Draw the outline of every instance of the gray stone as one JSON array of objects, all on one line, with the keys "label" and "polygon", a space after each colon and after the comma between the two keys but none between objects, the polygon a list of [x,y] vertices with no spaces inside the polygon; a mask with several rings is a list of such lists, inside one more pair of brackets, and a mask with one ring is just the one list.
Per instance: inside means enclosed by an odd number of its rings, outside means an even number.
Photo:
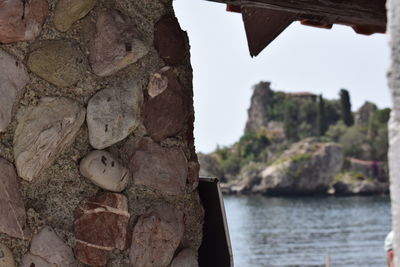
[{"label": "gray stone", "polygon": [[3,244],[0,243],[0,267],[16,267],[15,261],[12,252],[8,247]]},{"label": "gray stone", "polygon": [[102,149],[110,146],[122,140],[135,130],[140,123],[140,112],[143,100],[143,95],[142,90],[138,85],[134,84],[130,87],[126,88],[107,88],[100,91],[93,96],[89,101],[87,109],[87,121],[89,132],[89,140],[91,145],[97,149]]},{"label": "gray stone", "polygon": [[176,256],[169,267],[197,267],[199,266],[198,263],[196,252],[190,249],[184,249]]},{"label": "gray stone", "polygon": [[57,266],[48,262],[42,258],[31,253],[28,253],[24,255],[22,259],[21,267],[43,267],[57,267]]},{"label": "gray stone", "polygon": [[54,24],[57,30],[62,31],[60,32],[65,32],[71,27],[73,23],[87,15],[93,8],[98,0],[60,0],[57,5],[55,10],[54,17]]},{"label": "gray stone", "polygon": [[38,105],[34,107],[28,107],[23,114],[18,117],[18,123],[14,137],[14,157],[17,170],[20,177],[28,181],[31,181],[52,164],[63,151],[68,146],[73,142],[85,118],[85,109],[76,102],[70,99],[62,97],[57,98],[47,97],[41,99]]},{"label": "gray stone", "polygon": [[31,243],[30,252],[32,254],[40,257],[49,263],[54,264],[58,267],[66,267],[77,266],[77,263],[74,258],[74,255],[71,248],[65,244],[63,240],[60,239],[50,227],[44,227],[38,234],[34,236]]},{"label": "gray stone", "polygon": [[80,170],[81,174],[90,180],[95,184],[103,189],[115,192],[119,192],[123,191],[126,187],[129,181],[130,175],[128,169],[123,166],[109,153],[105,151],[96,150],[91,152],[83,158],[80,164]]},{"label": "gray stone", "polygon": [[151,211],[141,216],[134,228],[129,256],[131,265],[137,267],[150,267],[152,266],[165,267],[169,265],[173,257],[175,252],[183,237],[184,229],[183,213],[166,204],[158,205]]},{"label": "gray stone", "polygon": [[152,189],[156,190],[164,195],[179,195],[183,193],[185,189],[186,181],[188,174],[188,162],[182,150],[176,147],[166,148],[159,145],[149,138],[143,138],[140,142],[136,151],[131,159],[129,168],[131,169],[133,180],[136,185],[143,185]]},{"label": "gray stone", "polygon": [[101,13],[97,19],[96,26],[96,32],[90,43],[90,62],[94,73],[99,76],[108,76],[115,73],[129,65],[134,63],[147,54],[149,50],[148,48],[142,40],[141,34],[137,31],[135,26],[126,20],[121,14],[113,10],[111,11]]},{"label": "gray stone", "polygon": [[34,45],[28,59],[28,66],[32,72],[49,82],[59,87],[68,87],[75,84],[84,77],[84,74],[87,68],[86,63],[86,58],[79,48],[79,44],[72,41],[56,40],[47,40]]},{"label": "gray stone", "polygon": [[9,43],[21,41],[30,41],[35,39],[40,33],[44,22],[48,14],[48,4],[46,0],[24,1],[0,0],[0,43]]},{"label": "gray stone", "polygon": [[19,100],[23,95],[25,90],[25,86],[29,83],[29,77],[26,69],[22,63],[18,60],[1,49],[0,50],[0,70],[1,68],[0,77],[0,132],[4,132],[11,121],[12,115],[15,111]]},{"label": "gray stone", "polygon": [[0,158],[0,229],[0,233],[4,233],[12,237],[24,239],[29,239],[30,235],[30,231],[26,225],[26,213],[22,196],[19,190],[19,186],[16,174],[13,165],[4,159]]}]

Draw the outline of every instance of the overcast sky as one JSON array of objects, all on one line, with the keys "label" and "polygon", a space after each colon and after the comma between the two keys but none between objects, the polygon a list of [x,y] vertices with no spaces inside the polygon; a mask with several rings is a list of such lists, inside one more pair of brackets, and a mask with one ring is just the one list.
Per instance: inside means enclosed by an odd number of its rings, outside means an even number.
[{"label": "overcast sky", "polygon": [[175,11],[183,29],[188,32],[191,46],[191,57],[194,73],[195,114],[196,118],[195,127],[196,147],[199,152],[210,152],[215,149],[217,144],[224,146],[234,143],[242,135],[247,116],[253,85],[261,81],[271,81],[273,89],[293,92],[300,91],[308,91],[318,94],[322,93],[326,98],[337,98],[340,88],[347,88],[350,92],[353,110],[357,109],[367,100],[374,102],[381,108],[391,106],[390,97],[385,75],[389,65],[389,52],[386,35],[380,34],[369,36],[358,35],[350,27],[334,26],[332,30],[327,30],[304,26],[296,22],[288,28],[256,58],[251,58],[248,51],[241,15],[225,11],[225,5],[201,0],[174,0]]}]

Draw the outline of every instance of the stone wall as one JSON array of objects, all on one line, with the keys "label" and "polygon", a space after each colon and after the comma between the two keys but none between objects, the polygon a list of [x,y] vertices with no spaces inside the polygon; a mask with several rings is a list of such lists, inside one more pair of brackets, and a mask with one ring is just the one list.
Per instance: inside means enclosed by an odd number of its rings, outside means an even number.
[{"label": "stone wall", "polygon": [[394,232],[394,244],[395,266],[400,266],[400,166],[399,162],[400,158],[400,0],[388,0],[386,4],[388,12],[388,21],[387,32],[389,36],[389,41],[391,52],[391,64],[388,75],[388,81],[391,92],[393,106],[389,123],[389,167],[390,185],[392,214],[392,225]]},{"label": "stone wall", "polygon": [[172,0],[58,0],[45,0],[15,1],[0,0],[0,266],[190,266],[197,266],[197,250],[201,243],[203,212],[197,191],[199,165],[195,153],[193,131],[194,112],[193,107],[192,76],[187,35],[179,26],[172,9]]}]

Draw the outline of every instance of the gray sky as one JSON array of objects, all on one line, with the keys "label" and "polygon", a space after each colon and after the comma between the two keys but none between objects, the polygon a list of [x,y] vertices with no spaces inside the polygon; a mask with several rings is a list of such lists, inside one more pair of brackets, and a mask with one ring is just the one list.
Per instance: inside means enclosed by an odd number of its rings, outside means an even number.
[{"label": "gray sky", "polygon": [[191,46],[191,58],[194,71],[195,117],[196,115],[195,132],[197,150],[201,152],[211,152],[218,145],[231,145],[242,135],[252,92],[251,87],[260,81],[272,81],[272,89],[288,91],[308,91],[318,94],[322,93],[326,98],[337,98],[340,88],[347,88],[350,92],[353,110],[357,109],[367,100],[374,102],[381,108],[391,106],[389,91],[386,80],[386,74],[389,64],[389,52],[386,35],[380,34],[369,36],[358,35],[349,27],[335,25],[332,30],[327,30],[304,26],[296,22],[288,28],[256,58],[250,58],[241,15],[225,11],[225,5],[201,0],[174,0],[175,11],[183,29],[188,32]]}]

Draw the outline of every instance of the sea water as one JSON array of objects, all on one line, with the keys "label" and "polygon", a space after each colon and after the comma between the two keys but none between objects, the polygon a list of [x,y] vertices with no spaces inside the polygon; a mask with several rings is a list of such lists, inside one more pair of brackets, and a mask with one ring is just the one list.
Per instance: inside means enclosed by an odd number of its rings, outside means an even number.
[{"label": "sea water", "polygon": [[331,267],[342,266],[350,267],[355,266],[386,266],[386,255],[383,249],[384,240],[391,227],[390,197],[307,197],[285,198],[254,196],[225,196],[224,200],[234,257],[235,267],[280,266],[325,266],[326,259],[330,257]]}]

